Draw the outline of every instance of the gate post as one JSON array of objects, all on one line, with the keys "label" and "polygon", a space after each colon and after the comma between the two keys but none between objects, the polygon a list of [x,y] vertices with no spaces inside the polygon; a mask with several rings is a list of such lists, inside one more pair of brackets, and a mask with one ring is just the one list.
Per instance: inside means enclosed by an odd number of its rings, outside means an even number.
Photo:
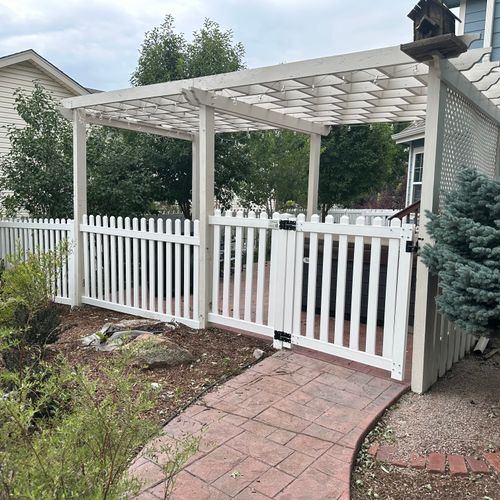
[{"label": "gate post", "polygon": [[[429,66],[428,85],[428,97],[426,123],[424,158],[419,237],[423,244],[430,243],[431,239],[426,229],[427,218],[426,211],[436,212],[439,204],[444,128],[445,121],[446,87],[441,80],[440,67],[440,60],[436,58]],[[413,339],[412,381],[412,391],[419,393],[423,393],[433,384],[437,377],[434,372],[434,358],[433,353],[435,330],[436,297],[438,290],[437,276],[431,275],[419,256],[417,263],[417,271],[415,309],[415,321]]]},{"label": "gate post", "polygon": [[396,303],[393,341],[391,378],[401,381],[404,380],[405,372],[409,311],[411,288],[413,256],[414,247],[413,246],[414,235],[413,226],[408,224],[402,224],[403,233],[400,242],[399,257],[397,279]]},{"label": "gate post", "polygon": [[74,189],[73,202],[74,207],[73,214],[73,223],[72,236],[73,246],[68,270],[69,276],[69,294],[71,306],[80,306],[82,302],[82,292],[85,274],[84,269],[84,256],[83,239],[80,227],[83,217],[87,212],[87,176],[86,153],[86,123],[82,113],[78,110],[73,110],[73,191]]}]

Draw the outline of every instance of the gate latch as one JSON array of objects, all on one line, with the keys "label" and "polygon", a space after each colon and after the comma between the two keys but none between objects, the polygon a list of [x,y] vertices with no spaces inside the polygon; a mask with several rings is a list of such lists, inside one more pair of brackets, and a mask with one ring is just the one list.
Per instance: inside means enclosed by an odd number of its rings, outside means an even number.
[{"label": "gate latch", "polygon": [[417,253],[419,246],[418,241],[414,242],[410,240],[406,242],[406,252],[409,253]]},{"label": "gate latch", "polygon": [[297,227],[297,222],[294,220],[280,220],[279,223],[279,229],[281,230],[296,231]]},{"label": "gate latch", "polygon": [[274,340],[275,340],[287,343],[291,343],[291,334],[289,333],[284,332],[280,331],[275,331],[274,334]]}]

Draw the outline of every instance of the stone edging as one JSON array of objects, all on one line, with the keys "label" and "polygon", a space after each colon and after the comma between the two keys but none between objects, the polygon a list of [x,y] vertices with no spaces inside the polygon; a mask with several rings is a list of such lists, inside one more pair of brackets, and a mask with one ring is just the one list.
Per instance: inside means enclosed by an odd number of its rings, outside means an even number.
[{"label": "stone edging", "polygon": [[452,454],[434,453],[427,455],[413,455],[409,458],[402,458],[395,447],[374,442],[369,446],[368,453],[379,461],[384,462],[396,467],[408,467],[414,469],[425,469],[432,473],[459,475],[500,473],[500,451],[493,453],[484,453],[481,458],[470,456]]}]

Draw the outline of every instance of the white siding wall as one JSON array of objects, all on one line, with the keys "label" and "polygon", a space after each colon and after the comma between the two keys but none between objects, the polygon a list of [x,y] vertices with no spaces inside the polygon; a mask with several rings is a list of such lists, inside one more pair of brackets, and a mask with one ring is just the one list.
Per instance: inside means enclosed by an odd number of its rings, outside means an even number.
[{"label": "white siding wall", "polygon": [[43,85],[55,98],[60,99],[77,95],[43,72],[33,64],[29,62],[23,62],[9,66],[0,69],[0,156],[8,152],[10,148],[9,139],[8,141],[6,126],[15,125],[23,126],[23,122],[15,110],[15,102],[14,91],[19,88],[29,91],[34,90],[34,82],[37,81]]}]

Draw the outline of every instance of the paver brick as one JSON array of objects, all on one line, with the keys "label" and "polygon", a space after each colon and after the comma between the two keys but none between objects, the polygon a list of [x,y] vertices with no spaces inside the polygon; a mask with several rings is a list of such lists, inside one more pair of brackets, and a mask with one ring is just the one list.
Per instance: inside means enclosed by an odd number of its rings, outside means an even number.
[{"label": "paver brick", "polygon": [[277,429],[272,433],[267,438],[277,443],[284,445],[293,438],[296,434],[292,432],[281,429]]},{"label": "paver brick", "polygon": [[267,439],[266,439],[246,431],[227,442],[227,445],[246,455],[248,455],[260,460],[272,466],[276,465],[292,453],[292,450]]},{"label": "paver brick", "polygon": [[306,420],[284,412],[275,408],[268,408],[257,416],[256,420],[260,421],[273,426],[294,432],[301,432],[310,425],[310,422]]},{"label": "paver brick", "polygon": [[470,456],[466,456],[465,459],[468,465],[473,473],[485,473],[489,472],[488,466],[484,460],[475,458]]},{"label": "paver brick", "polygon": [[251,457],[247,457],[244,461],[240,463],[213,482],[212,485],[229,496],[233,497],[246,488],[269,469],[268,465]]},{"label": "paver brick", "polygon": [[427,468],[429,472],[436,473],[444,473],[446,469],[446,455],[439,453],[432,453],[428,455]]},{"label": "paver brick", "polygon": [[461,455],[447,455],[447,457],[450,473],[453,475],[467,475],[468,472],[464,457]]},{"label": "paver brick", "polygon": [[187,471],[202,479],[207,482],[211,483],[227,472],[234,468],[247,457],[246,455],[226,445],[222,445],[195,462],[187,467]]},{"label": "paver brick", "polygon": [[302,472],[314,462],[314,458],[297,451],[295,451],[288,457],[279,464],[278,463],[277,468],[295,477],[299,476]]},{"label": "paver brick", "polygon": [[275,468],[270,468],[259,478],[254,481],[252,485],[255,489],[257,491],[269,497],[273,497],[294,480],[294,477],[287,474],[282,471]]},{"label": "paver brick", "polygon": [[487,462],[497,473],[500,473],[500,452],[495,452],[497,453],[486,453],[485,452],[484,457]]},{"label": "paver brick", "polygon": [[376,442],[372,442],[374,443],[371,443],[368,449],[368,454],[369,454],[374,457],[376,456],[380,446],[380,443]]},{"label": "paver brick", "polygon": [[379,461],[388,462],[392,459],[396,452],[396,450],[394,446],[382,445],[380,445],[378,449],[377,454],[376,456]]},{"label": "paver brick", "polygon": [[304,434],[333,443],[339,441],[343,436],[342,432],[335,431],[322,426],[315,423],[314,422],[303,431]]},{"label": "paver brick", "polygon": [[287,443],[287,447],[294,449],[312,457],[317,458],[321,456],[324,453],[331,447],[331,443],[320,439],[302,434],[299,434]]},{"label": "paver brick", "polygon": [[427,460],[427,458],[428,457],[420,455],[414,454],[410,457],[409,465],[411,468],[418,469],[425,469],[426,464]]}]

